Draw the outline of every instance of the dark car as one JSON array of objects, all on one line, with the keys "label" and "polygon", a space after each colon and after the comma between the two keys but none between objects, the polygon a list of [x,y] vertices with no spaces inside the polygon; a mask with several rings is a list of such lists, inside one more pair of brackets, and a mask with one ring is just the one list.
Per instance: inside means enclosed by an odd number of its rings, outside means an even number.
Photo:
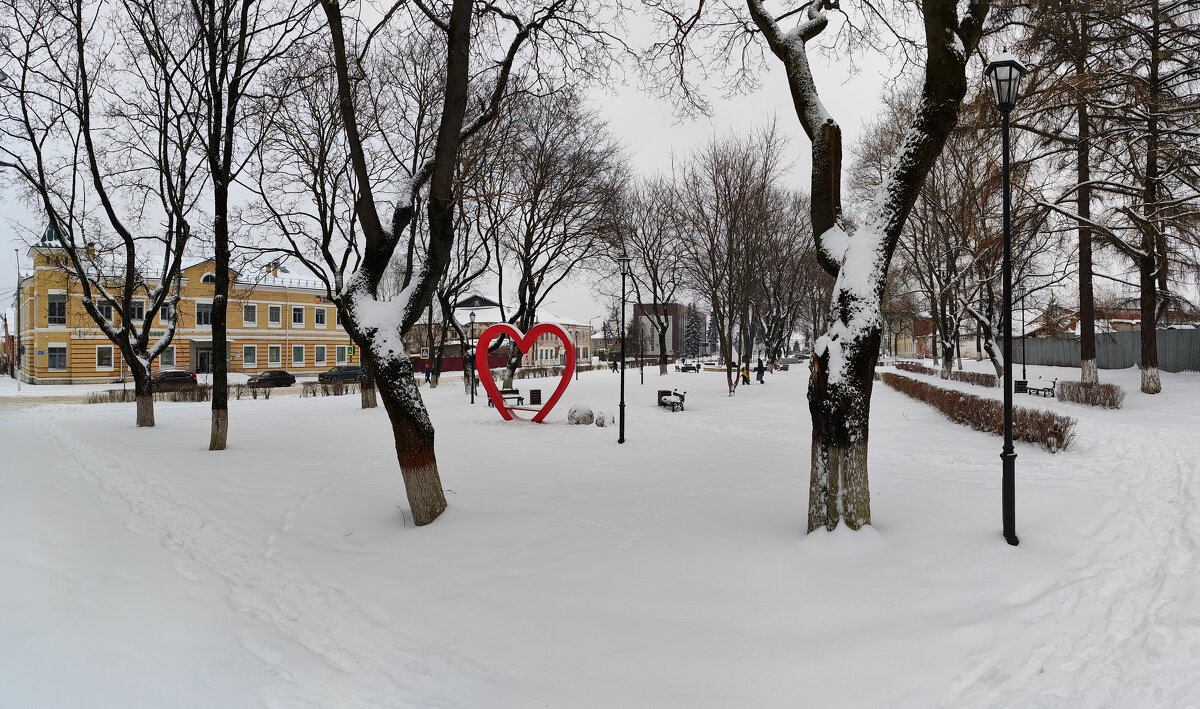
[{"label": "dark car", "polygon": [[362,370],[361,366],[349,365],[340,365],[334,367],[327,371],[318,374],[318,381],[321,383],[330,383],[336,381],[358,381],[362,375]]},{"label": "dark car", "polygon": [[248,384],[252,387],[270,387],[291,386],[297,381],[295,376],[283,370],[268,370],[249,379]]},{"label": "dark car", "polygon": [[151,381],[152,391],[172,391],[197,386],[197,377],[195,373],[184,370],[172,370],[161,372],[153,377]]}]

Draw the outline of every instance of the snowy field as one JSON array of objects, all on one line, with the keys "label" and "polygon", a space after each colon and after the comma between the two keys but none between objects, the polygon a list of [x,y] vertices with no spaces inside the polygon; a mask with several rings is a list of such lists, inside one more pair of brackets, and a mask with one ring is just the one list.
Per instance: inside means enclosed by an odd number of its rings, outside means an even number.
[{"label": "snowy field", "polygon": [[[481,399],[471,408],[459,383],[424,391],[436,428],[440,469],[451,507],[430,527],[411,525],[384,410],[360,411],[358,396],[231,401],[230,450],[207,452],[209,408],[201,403],[156,403],[157,428],[135,430],[133,404],[78,405],[14,399],[11,379],[0,390],[0,570],[0,707],[268,707],[659,708],[932,707],[1200,707],[1200,374],[1164,374],[1164,394],[1152,398],[1137,392],[1137,370],[1099,373],[1129,391],[1124,410],[1114,412],[1018,395],[1016,402],[1064,411],[1080,420],[1075,447],[1057,455],[1017,444],[1017,549],[1000,537],[1000,439],[953,425],[927,406],[877,383],[873,401],[870,456],[874,527],[863,532],[805,535],[809,428],[802,367],[727,395],[719,374],[629,375],[627,443],[618,447],[616,428],[568,427],[562,420],[573,402],[617,412],[617,375],[586,372],[566,393],[547,425],[504,423]],[[653,405],[655,388],[687,389],[687,411],[673,414]],[[1031,366],[1030,379],[1075,376],[1073,371]]]}]

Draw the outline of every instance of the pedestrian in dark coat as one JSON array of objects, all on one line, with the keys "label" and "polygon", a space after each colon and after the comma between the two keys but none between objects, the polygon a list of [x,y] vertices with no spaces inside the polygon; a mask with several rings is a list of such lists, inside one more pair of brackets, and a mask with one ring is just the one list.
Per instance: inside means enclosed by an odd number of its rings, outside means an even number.
[{"label": "pedestrian in dark coat", "polygon": [[766,370],[764,363],[761,357],[757,361],[756,370],[756,377],[759,384],[764,383],[764,374]]}]

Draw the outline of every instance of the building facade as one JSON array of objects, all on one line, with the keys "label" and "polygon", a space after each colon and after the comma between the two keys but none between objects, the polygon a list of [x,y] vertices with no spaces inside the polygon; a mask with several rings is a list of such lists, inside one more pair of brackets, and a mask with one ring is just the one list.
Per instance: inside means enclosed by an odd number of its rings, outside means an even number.
[{"label": "building facade", "polygon": [[[335,306],[324,298],[324,289],[271,278],[251,283],[232,272],[231,299],[228,310],[229,372],[252,375],[267,369],[284,369],[296,375],[314,374],[339,364],[360,364],[360,359],[349,336],[341,327]],[[21,380],[34,384],[100,383],[118,381],[128,377],[119,349],[110,342],[84,308],[80,281],[61,267],[62,249],[37,245],[27,252],[33,262],[34,272],[20,279],[14,308],[18,315],[18,364]],[[186,369],[200,374],[211,372],[213,364],[211,321],[215,276],[211,259],[182,269],[177,328],[172,343],[153,364],[153,370]],[[160,312],[156,317],[160,329],[151,328],[151,338],[163,335],[167,329],[167,321]]]}]

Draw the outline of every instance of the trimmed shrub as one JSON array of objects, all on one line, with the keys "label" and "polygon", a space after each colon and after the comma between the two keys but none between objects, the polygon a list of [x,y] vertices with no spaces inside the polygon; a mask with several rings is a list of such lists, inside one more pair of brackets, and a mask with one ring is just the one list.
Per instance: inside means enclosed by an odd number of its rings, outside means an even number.
[{"label": "trimmed shrub", "polygon": [[894,365],[896,369],[913,373],[931,376],[938,373],[933,369],[917,362],[903,361],[897,361]]},{"label": "trimmed shrub", "polygon": [[953,370],[950,373],[949,379],[963,382],[974,385],[988,387],[996,387],[1000,384],[997,376],[993,374]]},{"label": "trimmed shrub", "polygon": [[302,386],[301,397],[330,396],[340,396],[357,392],[358,383],[339,380],[335,380],[327,383],[315,382],[305,382]]},{"label": "trimmed shrub", "polygon": [[[1001,401],[936,386],[930,383],[897,374],[884,372],[881,377],[885,384],[909,396],[929,404],[943,413],[954,422],[977,430],[1003,436],[1003,405]],[[1013,406],[1013,436],[1015,440],[1037,444],[1052,453],[1064,450],[1074,441],[1076,420],[1062,415],[1037,409]]]},{"label": "trimmed shrub", "polygon": [[1109,384],[1097,384],[1086,387],[1079,382],[1070,381],[1064,382],[1057,383],[1056,394],[1057,400],[1115,409],[1120,409],[1126,396],[1123,388],[1117,385]]}]

